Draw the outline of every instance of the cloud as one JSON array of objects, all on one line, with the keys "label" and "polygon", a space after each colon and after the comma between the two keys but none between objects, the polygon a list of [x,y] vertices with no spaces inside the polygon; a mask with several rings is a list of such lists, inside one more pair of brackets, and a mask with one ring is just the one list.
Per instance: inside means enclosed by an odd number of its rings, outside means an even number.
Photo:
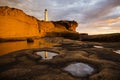
[{"label": "cloud", "polygon": [[77,29],[78,32],[83,33],[95,34],[99,34],[110,33],[120,33],[120,17],[116,17],[118,18],[111,19],[100,21],[93,22],[91,23],[83,24],[79,24],[79,27]]},{"label": "cloud", "polygon": [[[0,5],[7,5],[11,7],[14,7],[19,8],[23,10],[31,15],[38,17],[41,17],[42,14],[44,9],[47,8],[49,11],[51,16],[50,18],[55,20],[66,19],[70,19],[72,18],[78,20],[76,21],[83,23],[81,22],[85,23],[101,19],[105,17],[106,16],[111,13],[112,9],[113,9],[118,6],[120,5],[120,0],[65,0],[67,1],[63,0],[35,0],[37,1],[33,0],[2,0],[0,3]],[[77,15],[78,17],[74,16]],[[35,13],[37,14],[34,14]]]},{"label": "cloud", "polygon": [[94,4],[92,5],[88,4],[88,8],[87,6],[83,12],[82,11],[84,18],[84,22],[83,20],[84,23],[93,21],[101,19],[105,19],[103,18],[108,15],[108,14],[112,12],[113,9],[120,5],[120,0],[99,0]]}]

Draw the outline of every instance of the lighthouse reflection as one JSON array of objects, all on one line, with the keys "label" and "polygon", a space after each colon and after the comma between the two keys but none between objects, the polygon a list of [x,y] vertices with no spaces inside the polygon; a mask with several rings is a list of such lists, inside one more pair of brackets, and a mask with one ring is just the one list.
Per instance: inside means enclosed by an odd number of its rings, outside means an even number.
[{"label": "lighthouse reflection", "polygon": [[48,51],[41,51],[34,53],[42,57],[42,59],[52,59],[54,56],[59,55],[57,53]]}]

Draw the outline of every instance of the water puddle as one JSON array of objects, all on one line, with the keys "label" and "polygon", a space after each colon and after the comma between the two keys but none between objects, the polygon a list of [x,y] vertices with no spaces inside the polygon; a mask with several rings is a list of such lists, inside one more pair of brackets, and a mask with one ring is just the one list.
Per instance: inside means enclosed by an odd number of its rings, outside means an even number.
[{"label": "water puddle", "polygon": [[117,51],[112,51],[114,52],[120,54],[120,50],[115,50]]},{"label": "water puddle", "polygon": [[64,68],[64,70],[69,72],[70,73],[74,76],[79,77],[85,77],[92,74],[94,70],[93,68],[86,64],[82,63],[74,63],[76,64],[71,64]]},{"label": "water puddle", "polygon": [[94,48],[105,48],[102,46],[94,46]]},{"label": "water puddle", "polygon": [[48,51],[40,51],[35,53],[43,58],[41,59],[52,59],[54,56],[59,55],[57,53]]}]

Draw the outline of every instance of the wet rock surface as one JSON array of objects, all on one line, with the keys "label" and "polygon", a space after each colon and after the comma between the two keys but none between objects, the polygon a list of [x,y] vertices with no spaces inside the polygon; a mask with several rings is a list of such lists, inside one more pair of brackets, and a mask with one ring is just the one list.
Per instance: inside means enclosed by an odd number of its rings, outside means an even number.
[{"label": "wet rock surface", "polygon": [[[10,53],[6,55],[0,56],[0,80],[120,80],[120,75],[119,77],[120,71],[120,54],[115,53],[114,51],[120,49],[120,46],[118,42],[117,44],[112,46],[112,44],[108,43],[103,43],[85,42],[78,41],[66,39],[59,42],[58,40],[59,44],[51,48],[31,49],[22,50]],[[76,63],[82,63],[88,65],[93,69],[91,73],[92,74],[88,74],[83,77],[74,75],[68,71],[63,70],[70,65],[74,64]],[[34,54],[37,52],[41,52],[39,51],[48,51],[58,53],[58,55],[54,56],[53,59],[47,59],[49,60],[42,59],[42,56]],[[93,46],[103,46],[103,48],[96,48]],[[74,71],[76,67],[73,67],[72,71]]]}]

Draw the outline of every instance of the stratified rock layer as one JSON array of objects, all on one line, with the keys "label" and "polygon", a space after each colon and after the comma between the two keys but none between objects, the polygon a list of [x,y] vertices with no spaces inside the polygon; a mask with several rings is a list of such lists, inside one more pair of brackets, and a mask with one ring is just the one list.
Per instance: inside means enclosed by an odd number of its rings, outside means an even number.
[{"label": "stratified rock layer", "polygon": [[13,38],[28,37],[42,37],[46,35],[47,35],[48,32],[63,32],[70,31],[75,32],[76,26],[77,28],[77,23],[74,21],[49,21],[47,22],[38,20],[34,17],[27,15],[21,10],[13,8],[5,7],[0,7],[0,38]]}]

